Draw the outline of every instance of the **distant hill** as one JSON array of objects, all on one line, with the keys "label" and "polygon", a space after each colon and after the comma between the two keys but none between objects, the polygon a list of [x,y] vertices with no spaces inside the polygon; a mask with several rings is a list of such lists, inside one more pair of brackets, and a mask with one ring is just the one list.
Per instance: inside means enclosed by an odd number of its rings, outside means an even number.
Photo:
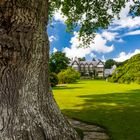
[{"label": "distant hill", "polygon": [[117,68],[113,74],[112,77],[109,78],[109,81],[112,82],[124,83],[128,83],[135,82],[140,84],[140,54],[138,54],[132,57],[128,60]]}]

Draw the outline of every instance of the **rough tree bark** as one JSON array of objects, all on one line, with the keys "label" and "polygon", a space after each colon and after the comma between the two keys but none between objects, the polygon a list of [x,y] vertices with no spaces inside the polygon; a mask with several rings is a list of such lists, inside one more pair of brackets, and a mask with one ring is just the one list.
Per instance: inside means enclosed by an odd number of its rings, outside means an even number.
[{"label": "rough tree bark", "polygon": [[49,43],[47,36],[45,32],[45,27],[47,23],[48,13],[47,14],[48,4],[48,0],[0,0],[0,140],[78,140],[79,138],[77,134],[73,128],[69,124],[59,110],[57,104],[56,104],[52,94],[49,91],[48,69]]}]

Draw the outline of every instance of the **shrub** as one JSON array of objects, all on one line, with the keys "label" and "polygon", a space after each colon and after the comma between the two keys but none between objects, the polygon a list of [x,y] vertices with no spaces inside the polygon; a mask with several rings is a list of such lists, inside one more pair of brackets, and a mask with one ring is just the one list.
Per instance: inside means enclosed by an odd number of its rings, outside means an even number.
[{"label": "shrub", "polygon": [[50,73],[50,82],[52,87],[56,86],[58,83],[58,78],[56,74],[54,73]]},{"label": "shrub", "polygon": [[140,78],[139,76],[136,80],[136,83],[140,84]]},{"label": "shrub", "polygon": [[79,72],[74,70],[73,68],[69,67],[65,70],[63,70],[58,74],[59,84],[72,83],[76,82],[79,78],[80,80],[80,73]]}]

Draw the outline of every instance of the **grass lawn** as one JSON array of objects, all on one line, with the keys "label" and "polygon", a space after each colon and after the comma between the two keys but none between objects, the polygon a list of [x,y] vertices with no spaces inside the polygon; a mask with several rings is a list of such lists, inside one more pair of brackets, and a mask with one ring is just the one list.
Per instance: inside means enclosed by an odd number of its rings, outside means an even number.
[{"label": "grass lawn", "polygon": [[53,88],[54,95],[56,100],[60,107],[63,113],[73,118],[75,118],[88,122],[95,124],[97,123],[98,124],[105,127],[113,140],[140,140],[140,85],[134,84],[126,85],[128,84],[120,84],[110,83],[105,81],[99,80],[83,80],[75,84],[69,84],[63,87],[57,87]]}]

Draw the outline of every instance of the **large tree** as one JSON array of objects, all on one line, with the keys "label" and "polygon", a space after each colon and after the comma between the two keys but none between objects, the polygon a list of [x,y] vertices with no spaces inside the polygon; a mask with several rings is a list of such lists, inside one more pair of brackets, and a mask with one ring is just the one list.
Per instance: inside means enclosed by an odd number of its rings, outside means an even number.
[{"label": "large tree", "polygon": [[57,105],[54,100],[52,93],[49,90],[48,59],[49,61],[49,44],[47,35],[45,31],[45,28],[48,21],[48,0],[2,0],[0,3],[0,140],[63,140],[78,139],[77,133],[75,131],[66,120],[59,110]]},{"label": "large tree", "polygon": [[111,69],[113,65],[117,65],[117,62],[116,61],[112,59],[108,59],[105,63],[105,68],[107,69]]},{"label": "large tree", "polygon": [[[67,22],[69,31],[81,19],[83,20],[77,24],[81,27],[80,34],[81,36],[90,35],[100,27],[107,27],[112,17],[107,12],[108,8],[111,8],[113,13],[118,13],[121,8],[124,4],[126,0],[117,0],[112,2],[109,0],[66,0],[60,1],[62,0],[0,0],[0,139],[3,140],[78,140],[79,138],[77,134],[61,113],[54,99],[49,87],[49,76],[48,72],[49,52],[49,42],[46,32],[46,26],[48,23],[48,16],[53,15],[52,11],[61,6],[62,7],[62,11],[68,18]],[[83,14],[85,14],[85,18],[81,18]],[[90,40],[90,36],[86,41]],[[95,20],[97,20],[96,25]]]},{"label": "large tree", "polygon": [[66,57],[65,53],[58,51],[59,52],[52,53],[50,57],[49,63],[49,67],[50,71],[58,74],[61,70],[63,70],[67,68],[70,60],[68,59],[70,58]]}]

